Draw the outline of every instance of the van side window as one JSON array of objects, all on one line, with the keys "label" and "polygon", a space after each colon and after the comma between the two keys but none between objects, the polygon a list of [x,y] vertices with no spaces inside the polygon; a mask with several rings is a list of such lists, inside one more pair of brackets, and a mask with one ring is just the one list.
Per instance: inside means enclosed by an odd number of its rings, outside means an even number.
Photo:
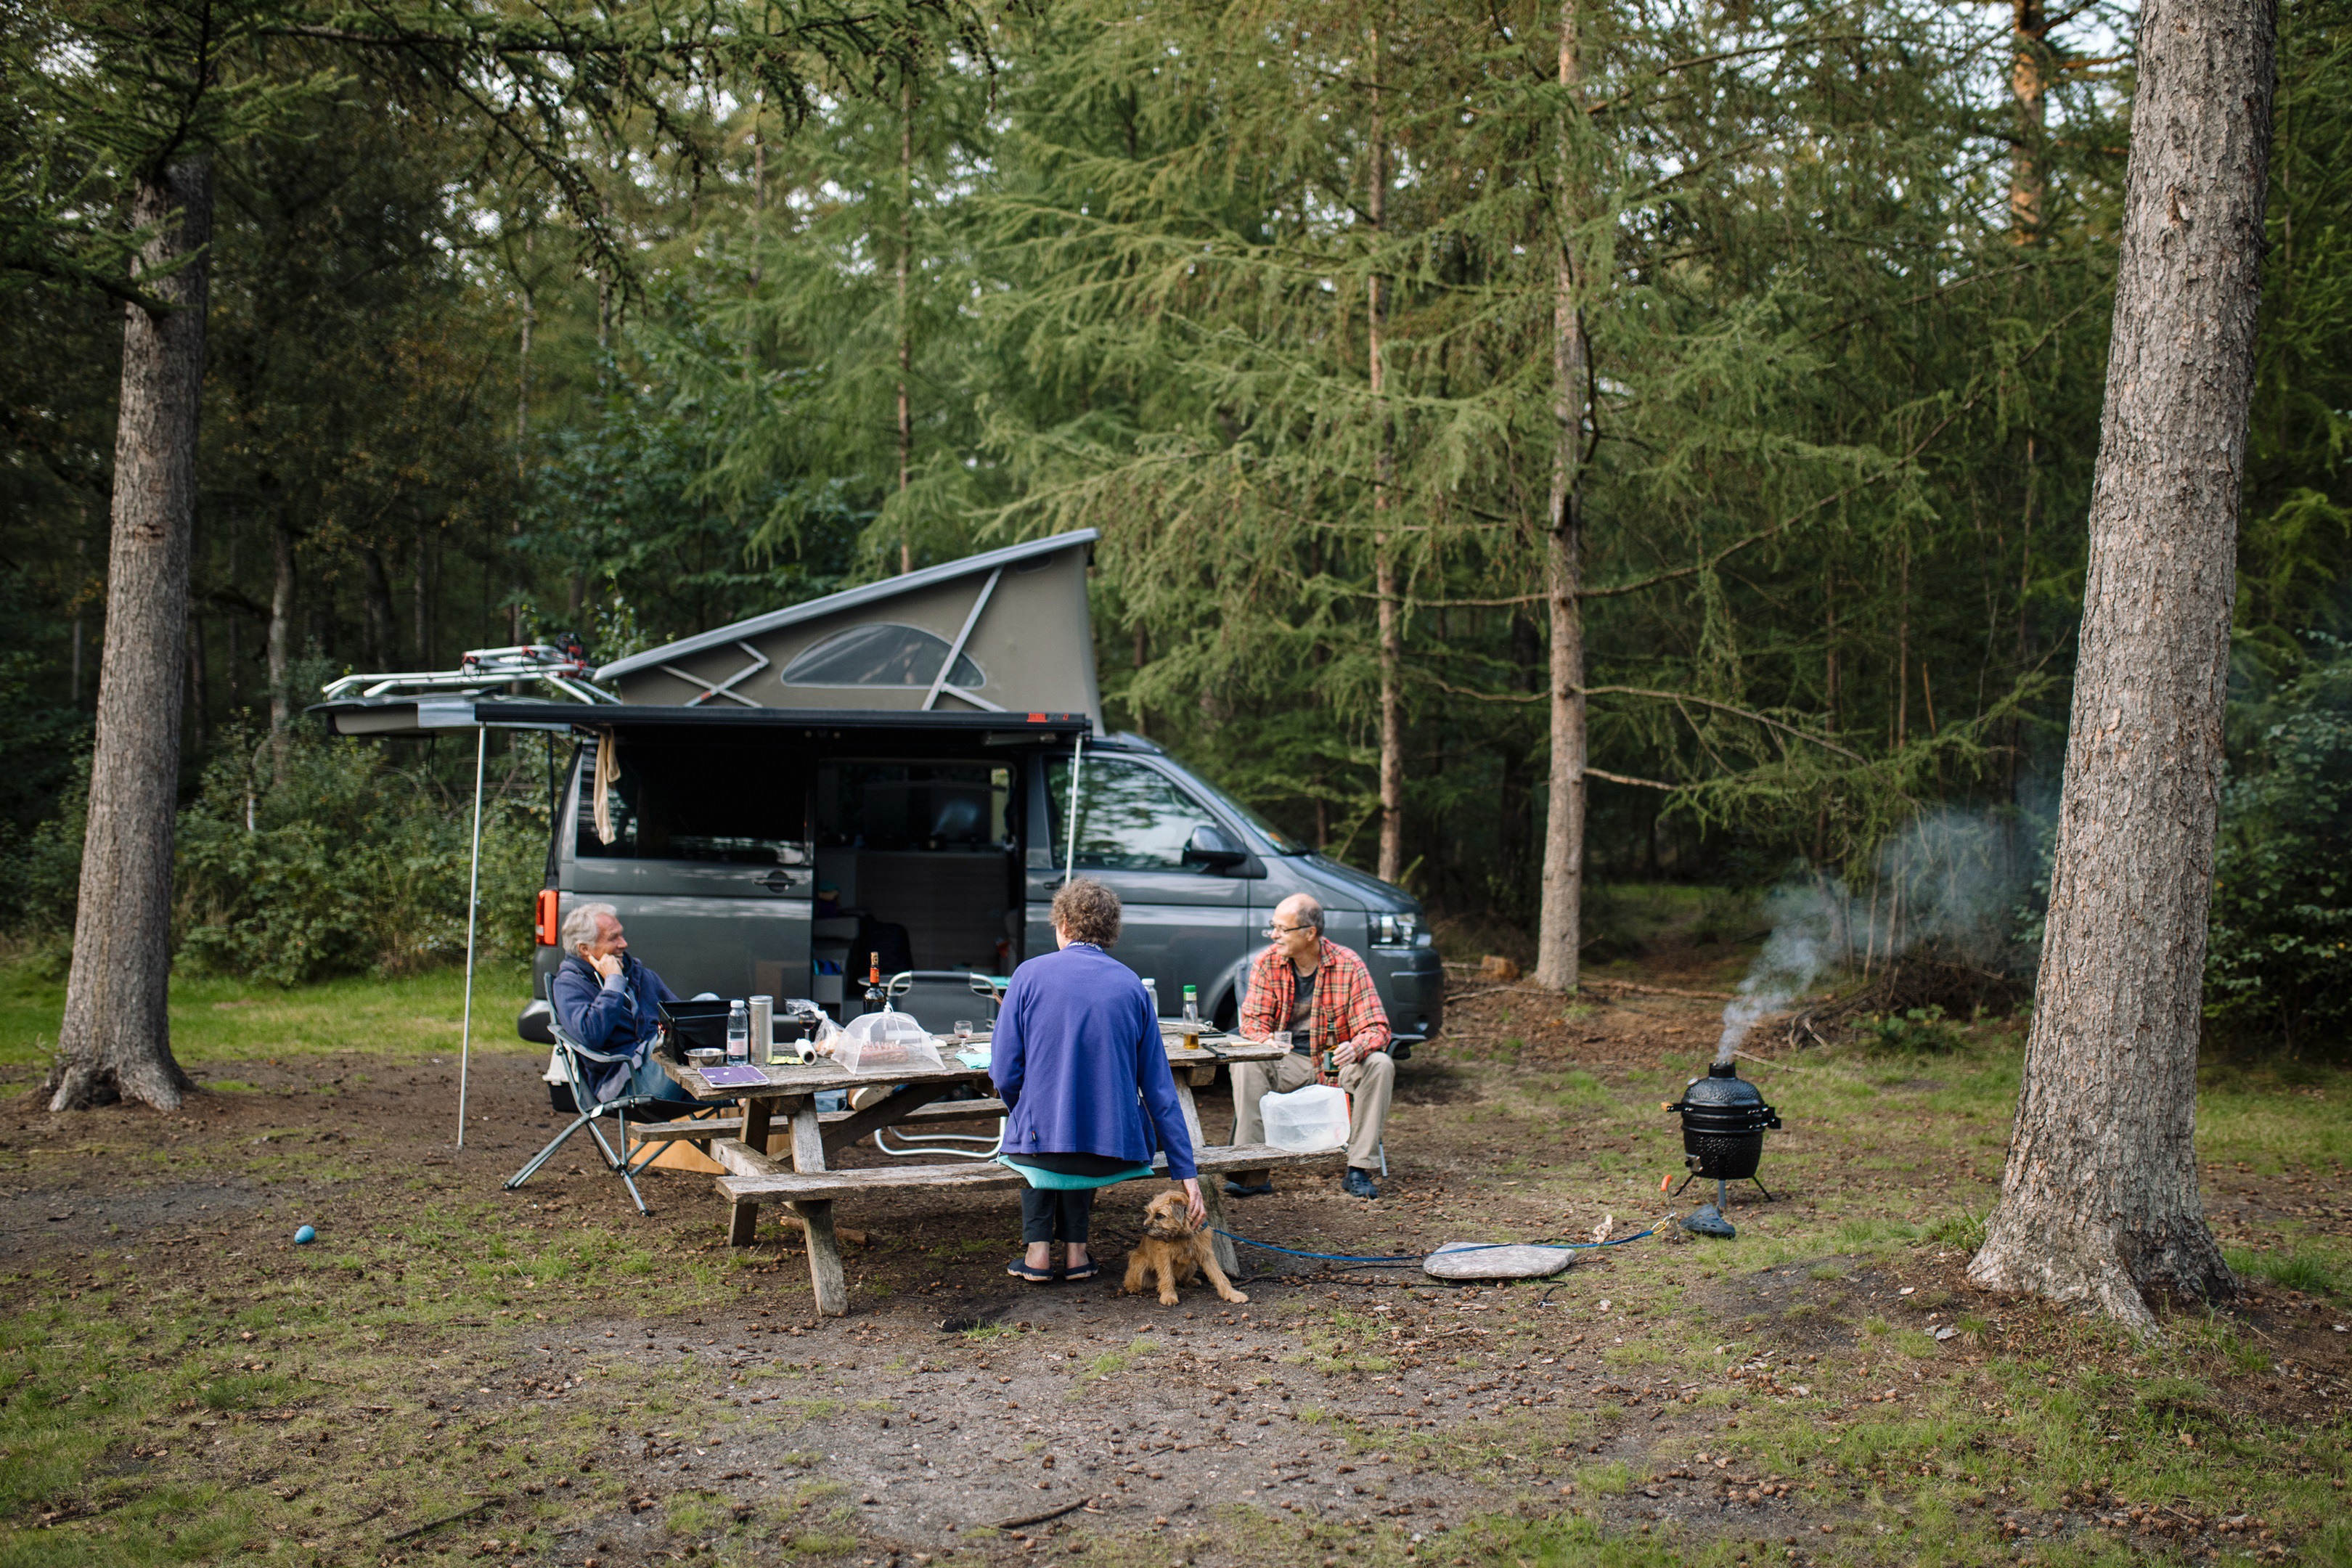
[{"label": "van side window", "polygon": [[580,858],[658,859],[760,865],[798,864],[806,840],[806,773],[789,755],[769,748],[681,743],[667,739],[624,737],[619,748],[619,775],[607,794],[615,839],[605,845],[596,832],[593,795],[597,742],[582,746],[580,803],[575,844]]},{"label": "van side window", "polygon": [[[1111,870],[1189,870],[1182,854],[1196,826],[1222,821],[1168,778],[1144,763],[1131,760],[1088,755],[1084,762],[1079,788],[1076,868]],[[1070,762],[1062,758],[1047,763],[1047,788],[1051,823],[1053,864],[1056,868],[1066,863],[1070,798]]]},{"label": "van side window", "polygon": [[[854,627],[824,639],[792,659],[777,678],[782,686],[845,687],[893,686],[927,687],[937,678],[951,648],[947,640],[926,629],[895,623],[877,623]],[[987,684],[985,676],[969,654],[958,652],[947,684],[972,689]]]}]

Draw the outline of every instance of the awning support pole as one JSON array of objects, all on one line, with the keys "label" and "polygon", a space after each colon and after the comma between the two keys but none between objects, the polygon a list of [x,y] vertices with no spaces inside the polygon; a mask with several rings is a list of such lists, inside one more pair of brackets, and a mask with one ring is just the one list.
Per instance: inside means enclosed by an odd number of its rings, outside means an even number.
[{"label": "awning support pole", "polygon": [[1082,781],[1082,771],[1085,731],[1081,731],[1076,737],[1071,773],[1070,802],[1066,837],[1066,863],[1064,883],[1067,883],[1074,875],[1076,831],[1079,822],[1079,798]]},{"label": "awning support pole", "polygon": [[486,763],[488,726],[478,727],[478,747],[472,827],[472,855],[469,874],[468,908],[463,1020],[461,1026],[461,1067],[457,1146],[464,1147],[470,1047],[470,1022],[475,965],[482,801]]}]

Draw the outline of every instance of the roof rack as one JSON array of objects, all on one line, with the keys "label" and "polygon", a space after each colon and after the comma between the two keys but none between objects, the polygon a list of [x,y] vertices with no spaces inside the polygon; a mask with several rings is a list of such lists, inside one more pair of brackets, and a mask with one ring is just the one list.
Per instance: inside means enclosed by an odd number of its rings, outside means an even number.
[{"label": "roof rack", "polygon": [[432,693],[477,694],[520,681],[537,681],[574,702],[588,704],[618,704],[618,696],[594,684],[596,667],[586,661],[584,647],[575,638],[565,637],[554,643],[537,643],[467,651],[457,670],[348,674],[328,683],[321,691],[328,700]]}]

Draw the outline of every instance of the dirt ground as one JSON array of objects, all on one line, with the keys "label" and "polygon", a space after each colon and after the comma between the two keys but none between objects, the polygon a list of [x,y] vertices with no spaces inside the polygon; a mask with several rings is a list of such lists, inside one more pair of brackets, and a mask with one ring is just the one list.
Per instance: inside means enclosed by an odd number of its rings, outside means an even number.
[{"label": "dirt ground", "polygon": [[[2243,1307],[2142,1347],[2084,1321],[1967,1289],[1965,1221],[1997,1183],[2015,1045],[1994,1026],[1969,1058],[1895,1069],[1819,1052],[1748,1068],[1786,1119],[1725,1243],[1665,1233],[1580,1257],[1556,1279],[1485,1287],[1244,1247],[1246,1305],[1228,1308],[1196,1285],[1175,1310],[1114,1288],[1150,1187],[1108,1189],[1096,1209],[1104,1280],[1036,1288],[1006,1278],[1018,1217],[1003,1195],[843,1204],[853,1311],[814,1319],[803,1255],[771,1218],[746,1252],[723,1247],[724,1207],[706,1175],[652,1173],[643,1218],[582,1138],[519,1193],[499,1184],[557,1125],[527,1049],[476,1056],[466,1148],[453,1147],[455,1063],[381,1056],[239,1063],[178,1117],[126,1109],[54,1118],[21,1093],[0,1120],[0,1297],[12,1315],[0,1432],[11,1467],[0,1562],[566,1563],[837,1561],[898,1565],[1072,1554],[1134,1563],[1964,1561],[2337,1552],[2347,1362],[2347,1309],[2330,1289],[2262,1282]],[[1304,1178],[1227,1209],[1238,1235],[1306,1253],[1416,1257],[1445,1242],[1585,1237],[1611,1215],[1622,1236],[1688,1208],[1673,1120],[1658,1112],[1714,1045],[1727,955],[1698,955],[1591,988],[1580,1003],[1461,980],[1446,1038],[1403,1066],[1380,1202]],[[2210,1200],[2231,1244],[2344,1236],[2352,1202],[2339,1170],[2273,1170],[2217,1163]]]}]

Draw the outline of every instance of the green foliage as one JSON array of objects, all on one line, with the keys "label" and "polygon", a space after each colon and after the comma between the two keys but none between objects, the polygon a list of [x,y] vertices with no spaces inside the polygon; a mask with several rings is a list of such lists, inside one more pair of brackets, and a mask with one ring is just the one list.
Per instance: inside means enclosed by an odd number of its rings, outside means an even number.
[{"label": "green foliage", "polygon": [[[1550,369],[1561,258],[1575,259],[1596,407],[1578,439],[1591,744],[1586,858],[1596,881],[1770,883],[1797,858],[1854,875],[1926,804],[2011,802],[2054,778],[2063,731],[2131,76],[2104,61],[2133,23],[2112,7],[2069,12],[2054,35],[2039,231],[2011,226],[2008,16],[1906,1],[1748,8],[1581,8],[1580,85],[1558,86],[1557,7],[1078,2],[985,16],[952,1],[475,15],[445,0],[398,0],[355,18],[307,0],[200,6],[146,0],[108,13],[43,0],[0,22],[11,97],[0,114],[0,399],[14,461],[1,466],[0,923],[50,930],[74,896],[67,818],[78,738],[64,626],[83,616],[84,700],[95,677],[117,363],[130,187],[164,139],[211,149],[219,193],[194,570],[193,759],[262,702],[276,534],[293,546],[289,637],[346,668],[428,668],[532,628],[578,628],[604,658],[968,549],[1066,526],[1098,527],[1097,659],[1112,725],[1145,731],[1315,847],[1362,864],[1373,857],[1384,684],[1402,730],[1407,883],[1507,953],[1534,922],[1549,748],[1546,515],[1557,440]],[[2352,0],[2288,0],[2281,11],[2280,98],[2238,616],[2248,703],[2303,679],[2305,629],[2342,632],[2352,398]],[[2282,766],[2238,746],[2211,997],[2224,1020],[2316,1030],[2345,987],[2324,879],[2317,731]],[[289,795],[268,860],[206,793],[204,962],[290,974],[353,942],[396,965],[381,921],[318,893]],[[1593,957],[1744,930],[1595,896]],[[345,781],[305,798],[337,839],[363,789]],[[451,95],[421,59],[467,61],[486,90]],[[266,917],[236,882],[247,869],[270,887]]]},{"label": "green foliage", "polygon": [[[286,985],[365,970],[385,974],[450,961],[464,953],[471,802],[446,789],[422,766],[401,766],[380,744],[296,734],[289,738],[273,776],[270,743],[226,745],[207,771],[198,800],[180,816],[176,895],[181,960],[194,969],[248,976]],[[533,735],[509,755],[504,780],[492,776],[483,813],[482,952],[513,957],[530,952],[529,910],[543,872],[548,809],[539,788],[544,742]]]},{"label": "green foliage", "polygon": [[2337,1037],[2352,1013],[2352,651],[2331,642],[2321,645],[2326,658],[2242,713],[2222,802],[2206,983],[2208,1013],[2231,1029],[2273,1032],[2291,1047]]},{"label": "green foliage", "polygon": [[2248,437],[2237,623],[2249,650],[2275,668],[2291,669],[2302,662],[2295,635],[2307,626],[2346,632],[2343,587],[2347,545],[2352,542],[2352,478],[2343,459],[2352,446],[2352,5],[2344,0],[2290,0],[2279,9],[2279,78],[2252,415]]},{"label": "green foliage", "polygon": [[1965,1045],[1965,1037],[1957,1026],[1948,1019],[1942,1006],[1931,1004],[1926,1006],[1864,1017],[1855,1026],[1858,1034],[1871,1050],[1888,1054],[1906,1055],[1943,1054]]}]

